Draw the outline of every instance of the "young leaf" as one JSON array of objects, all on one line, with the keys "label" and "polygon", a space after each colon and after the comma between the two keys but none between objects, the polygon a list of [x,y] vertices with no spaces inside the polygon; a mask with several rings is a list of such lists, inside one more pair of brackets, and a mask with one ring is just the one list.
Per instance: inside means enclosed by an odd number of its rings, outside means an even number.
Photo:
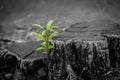
[{"label": "young leaf", "polygon": [[34,33],[37,37],[37,40],[42,41],[44,42],[41,44],[41,47],[39,47],[36,49],[37,51],[44,50],[48,53],[49,49],[55,48],[54,47],[54,45],[50,44],[53,37],[54,38],[57,34],[59,32],[56,32],[52,29],[58,28],[58,26],[52,26],[53,22],[51,19],[47,24],[45,28],[42,26],[38,24],[33,24],[33,26],[40,27],[38,28],[42,29],[42,33],[41,34],[37,32],[33,32],[33,35]]},{"label": "young leaf", "polygon": [[52,26],[52,29],[58,28],[58,26]]},{"label": "young leaf", "polygon": [[43,47],[39,47],[35,50],[38,51],[45,50],[47,48]]},{"label": "young leaf", "polygon": [[54,48],[54,46],[52,45],[50,45],[49,48],[50,49]]},{"label": "young leaf", "polygon": [[46,28],[48,30],[50,30],[53,23],[53,21],[51,20],[47,23]]},{"label": "young leaf", "polygon": [[41,46],[46,48],[46,42],[43,42],[41,45]]},{"label": "young leaf", "polygon": [[48,41],[47,44],[48,48],[50,45],[50,41]]},{"label": "young leaf", "polygon": [[45,29],[42,33],[42,37],[46,32],[46,30]]},{"label": "young leaf", "polygon": [[57,35],[58,32],[54,32],[49,36],[49,40],[50,40]]},{"label": "young leaf", "polygon": [[37,41],[44,41],[44,40],[38,37],[37,36]]},{"label": "young leaf", "polygon": [[42,26],[39,24],[33,24],[33,26],[38,27],[43,30],[44,30],[43,26]]},{"label": "young leaf", "polygon": [[37,41],[38,40],[43,40],[44,41],[45,40],[43,36],[40,34],[36,32],[34,32],[32,33],[38,37]]}]

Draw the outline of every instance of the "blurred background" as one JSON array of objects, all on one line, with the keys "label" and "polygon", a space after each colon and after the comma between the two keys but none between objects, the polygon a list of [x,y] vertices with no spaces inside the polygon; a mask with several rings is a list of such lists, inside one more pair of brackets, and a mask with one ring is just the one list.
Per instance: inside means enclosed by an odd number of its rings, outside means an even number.
[{"label": "blurred background", "polygon": [[[12,41],[21,42],[35,40],[35,38],[33,38],[31,33],[32,31],[36,31],[38,30],[31,25],[34,23],[40,23],[40,24],[45,26],[46,23],[50,20],[54,20],[54,25],[60,26],[60,28],[58,30],[60,33],[57,38],[61,40],[62,39],[66,40],[69,39],[74,38],[78,39],[79,37],[83,37],[82,40],[84,37],[84,35],[87,39],[90,38],[89,35],[98,36],[99,30],[103,31],[106,32],[106,31],[110,32],[110,30],[113,30],[113,28],[109,27],[111,24],[112,23],[118,23],[114,25],[118,28],[114,27],[114,31],[119,29],[120,15],[120,0],[0,0],[0,38],[3,39],[14,40]],[[69,29],[72,25],[72,27],[77,25],[79,27],[76,27],[81,29]],[[104,25],[104,27],[100,27],[102,23]],[[80,31],[78,30],[82,30],[81,33],[79,33]],[[109,26],[107,26],[105,25],[110,24]],[[95,34],[93,31],[95,31],[96,30]],[[101,29],[98,30],[98,27],[99,28]],[[92,24],[92,27],[88,27],[91,26]],[[119,32],[120,31],[116,32],[119,33]]]}]

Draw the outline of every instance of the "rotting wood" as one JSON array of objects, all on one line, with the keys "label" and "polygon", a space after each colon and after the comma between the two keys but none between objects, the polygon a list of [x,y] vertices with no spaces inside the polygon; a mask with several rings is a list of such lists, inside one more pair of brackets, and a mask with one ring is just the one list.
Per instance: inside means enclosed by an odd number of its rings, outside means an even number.
[{"label": "rotting wood", "polygon": [[[50,66],[49,71],[50,69],[49,74],[50,80],[65,80],[69,75],[67,67],[69,65],[71,68],[73,73],[73,70],[77,78],[73,78],[76,80],[76,79],[79,80],[79,78],[82,78],[86,80],[89,79],[94,79],[94,78],[98,79],[102,77],[106,73],[110,66],[109,58],[109,54],[108,50],[107,43],[106,41],[80,41],[74,40],[70,40],[66,42],[59,42],[55,43],[56,46],[54,50],[52,51],[49,66]],[[73,80],[72,78],[71,80]]]},{"label": "rotting wood", "polygon": [[[94,41],[89,41],[73,40],[69,40],[65,42],[60,41],[56,41],[54,42],[55,48],[51,50],[51,53],[49,59],[48,70],[46,73],[46,65],[44,61],[44,59],[27,59],[23,59],[19,56],[14,53],[13,53],[6,49],[1,49],[0,52],[0,60],[6,63],[4,64],[1,62],[2,67],[1,65],[0,70],[4,70],[3,68],[9,69],[8,68],[8,67],[4,67],[8,65],[9,66],[9,63],[7,64],[8,58],[6,58],[7,55],[11,56],[10,59],[10,63],[13,62],[11,58],[12,58],[12,55],[16,61],[14,61],[15,65],[14,64],[11,66],[15,67],[14,69],[9,67],[10,70],[12,69],[13,72],[9,71],[13,74],[13,76],[20,72],[21,76],[23,74],[25,79],[28,80],[27,76],[34,76],[34,80],[39,79],[43,80],[45,79],[47,75],[46,74],[48,71],[48,79],[51,80],[89,80],[101,80],[105,79],[110,80],[119,79],[120,75],[120,53],[120,44],[119,46],[120,41],[120,37],[115,35],[116,36],[110,35],[106,35],[106,40]],[[2,71],[0,71],[4,73],[1,75],[4,75],[9,72]],[[45,75],[44,74],[41,78],[41,71],[43,71]],[[17,80],[17,78],[15,79]],[[13,80],[15,80],[14,78]]]}]

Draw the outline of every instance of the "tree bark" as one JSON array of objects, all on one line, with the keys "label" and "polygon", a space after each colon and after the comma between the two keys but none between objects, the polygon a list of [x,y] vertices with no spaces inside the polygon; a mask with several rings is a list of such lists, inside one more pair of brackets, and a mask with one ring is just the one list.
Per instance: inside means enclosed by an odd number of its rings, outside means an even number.
[{"label": "tree bark", "polygon": [[[82,78],[86,80],[91,79],[98,79],[103,77],[106,72],[107,72],[110,67],[109,55],[107,42],[105,41],[80,41],[74,40],[70,40],[66,42],[57,41],[55,44],[55,49],[51,52],[51,56],[49,64],[49,80],[65,80],[69,74],[72,74],[77,77],[71,80],[78,80]],[[67,65],[71,67],[68,69]],[[71,79],[67,79],[69,80]]]},{"label": "tree bark", "polygon": [[[7,76],[9,77],[13,80],[19,80],[17,79],[25,80],[29,80],[33,79],[35,80],[40,79],[42,80],[47,79],[47,74],[49,80],[116,80],[120,79],[120,36],[112,35],[105,35],[106,40],[92,41],[71,40],[69,40],[65,42],[59,41],[55,41],[54,44],[55,48],[49,51],[51,51],[51,52],[49,56],[49,61],[47,66],[44,60],[47,57],[45,56],[41,58],[35,58],[30,59],[26,58],[24,59],[15,53],[14,52],[10,52],[7,48],[5,49],[1,49],[0,52],[0,75],[0,79],[3,80],[2,78],[7,79],[3,76]],[[33,53],[32,56],[34,57],[35,53]],[[48,71],[46,71],[46,66],[48,69]],[[11,75],[12,72],[12,77],[7,75]],[[41,55],[42,55],[42,53],[38,54]]]}]

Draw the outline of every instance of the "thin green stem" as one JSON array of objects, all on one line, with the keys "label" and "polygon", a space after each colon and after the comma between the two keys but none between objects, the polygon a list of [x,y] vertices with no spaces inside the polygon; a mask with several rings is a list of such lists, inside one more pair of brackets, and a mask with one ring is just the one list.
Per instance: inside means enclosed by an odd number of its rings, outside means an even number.
[{"label": "thin green stem", "polygon": [[46,30],[46,38],[45,43],[46,41],[46,48],[47,46],[46,51],[48,55],[49,53],[49,32],[50,31]]},{"label": "thin green stem", "polygon": [[[47,57],[47,65],[49,65],[49,32],[50,31],[46,30],[45,40],[46,44],[45,42],[46,45],[46,49]],[[47,71],[49,71],[49,66],[47,66]],[[49,72],[46,73],[49,74]],[[49,80],[49,75],[48,78]]]}]

